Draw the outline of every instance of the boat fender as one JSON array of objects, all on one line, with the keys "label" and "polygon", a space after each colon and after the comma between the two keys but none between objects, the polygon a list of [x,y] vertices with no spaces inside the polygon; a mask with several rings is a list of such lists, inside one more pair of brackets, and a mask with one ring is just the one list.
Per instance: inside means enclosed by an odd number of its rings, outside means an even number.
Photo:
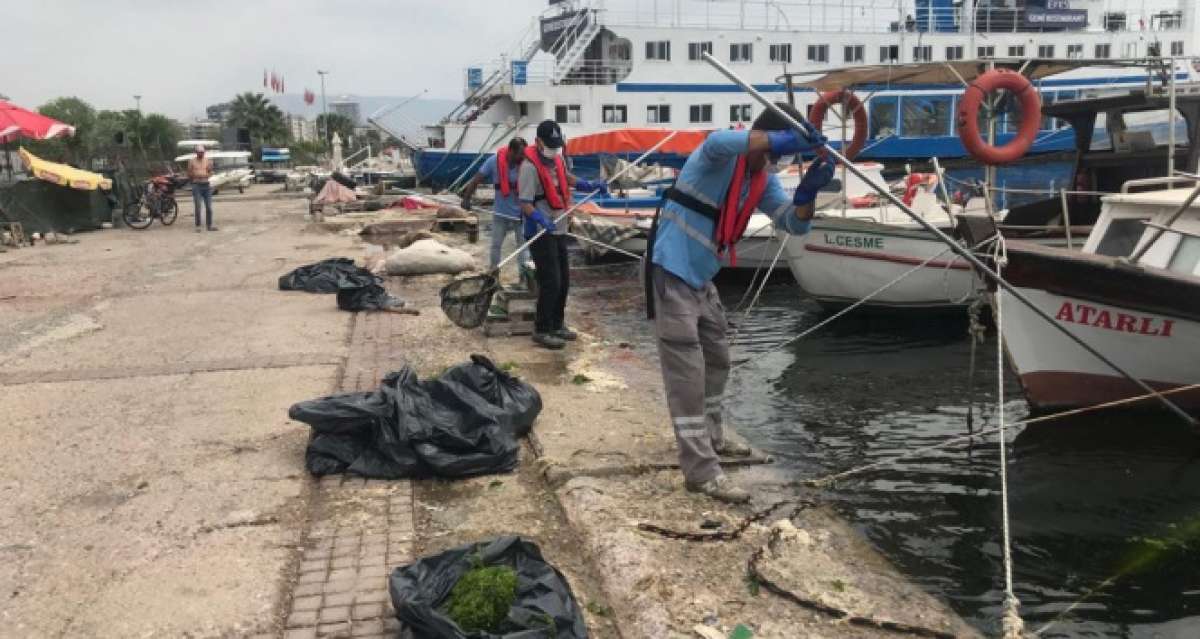
[{"label": "boat fender", "polygon": [[[960,139],[968,153],[977,160],[988,165],[1002,165],[1012,163],[1019,159],[1030,149],[1037,135],[1041,120],[1040,99],[1037,92],[1027,78],[1018,72],[1006,69],[992,69],[978,76],[965,90],[957,110],[957,128]],[[985,98],[990,93],[1002,89],[1007,90],[1018,98],[1021,111],[1021,119],[1019,129],[1015,137],[1006,144],[999,146],[990,146],[982,136],[979,125],[978,114]]]},{"label": "boat fender", "polygon": [[[821,94],[818,100],[812,107],[809,118],[815,130],[821,131],[824,118],[830,106],[834,104],[841,104],[844,110],[849,108],[854,122],[854,133],[848,147],[841,152],[847,159],[852,160],[861,152],[865,145],[868,131],[867,112],[860,99],[851,91],[847,89],[840,89]],[[824,157],[825,151],[821,149],[818,154]]]}]

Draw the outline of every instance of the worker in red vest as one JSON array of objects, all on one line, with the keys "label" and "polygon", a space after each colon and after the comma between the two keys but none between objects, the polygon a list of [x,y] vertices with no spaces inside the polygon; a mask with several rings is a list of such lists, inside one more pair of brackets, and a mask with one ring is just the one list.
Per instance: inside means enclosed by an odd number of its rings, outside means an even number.
[{"label": "worker in red vest", "polygon": [[[479,184],[485,181],[495,185],[495,193],[491,234],[490,265],[494,270],[501,261],[503,240],[511,233],[517,246],[523,244],[522,216],[517,196],[517,178],[520,166],[524,160],[527,143],[522,137],[514,137],[495,154],[484,161],[476,175],[466,184],[460,193],[463,208],[471,211],[474,192]],[[524,268],[529,260],[528,250],[522,250],[519,259],[519,265]]]},{"label": "worker in red vest", "polygon": [[531,244],[530,251],[535,265],[538,294],[533,342],[548,349],[562,349],[567,341],[574,341],[578,334],[565,325],[565,309],[569,286],[569,271],[566,243],[566,233],[569,227],[569,218],[558,219],[572,206],[572,188],[585,192],[599,191],[607,196],[607,183],[602,180],[592,181],[579,179],[567,171],[562,155],[565,140],[558,124],[552,120],[545,120],[538,125],[534,145],[525,148],[525,161],[521,164],[518,176],[518,196],[524,220],[524,234],[527,239],[534,237],[540,231],[546,231]]},{"label": "worker in red vest", "polygon": [[[794,163],[798,154],[811,152],[825,144],[824,136],[801,134],[770,109],[759,115],[749,130],[720,130],[712,132],[700,147],[690,154],[672,188],[667,191],[651,232],[645,257],[648,312],[655,325],[666,397],[687,489],[728,503],[749,501],[749,492],[734,485],[722,471],[719,458],[750,455],[748,446],[726,437],[723,410],[730,360],[725,312],[712,279],[720,269],[722,257],[736,260],[736,247],[753,213],[760,211],[771,218],[776,230],[798,235],[809,232],[818,192],[829,184],[834,174],[833,165],[818,156],[809,166],[795,191],[787,194],[775,173]],[[788,104],[778,105],[796,120],[801,116]]]}]

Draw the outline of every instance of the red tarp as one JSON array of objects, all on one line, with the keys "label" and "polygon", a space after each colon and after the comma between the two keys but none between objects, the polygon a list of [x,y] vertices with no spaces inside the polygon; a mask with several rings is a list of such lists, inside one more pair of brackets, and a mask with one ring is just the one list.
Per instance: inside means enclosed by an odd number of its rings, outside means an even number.
[{"label": "red tarp", "polygon": [[688,155],[700,145],[711,131],[707,130],[680,130],[640,128],[626,128],[575,137],[567,140],[567,155],[643,153],[672,133],[677,134],[655,152],[659,153],[672,153],[682,155]]}]

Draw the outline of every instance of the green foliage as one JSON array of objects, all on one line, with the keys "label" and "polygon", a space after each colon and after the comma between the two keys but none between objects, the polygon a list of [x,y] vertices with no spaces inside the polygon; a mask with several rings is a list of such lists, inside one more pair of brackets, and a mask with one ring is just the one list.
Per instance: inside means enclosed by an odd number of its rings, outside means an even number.
[{"label": "green foliage", "polygon": [[729,639],[752,639],[754,635],[752,631],[748,627],[743,624],[738,624],[729,635]]},{"label": "green foliage", "polygon": [[573,376],[570,383],[577,385],[583,385],[588,383],[593,380],[585,374],[580,373]]},{"label": "green foliage", "polygon": [[95,109],[88,103],[76,97],[60,97],[40,106],[37,110],[42,114],[75,127],[75,135],[67,137],[52,139],[29,144],[31,152],[47,159],[78,165],[85,163],[88,159],[88,149],[87,142],[90,138],[96,119]]},{"label": "green foliage", "polygon": [[499,366],[500,369],[506,372],[511,372],[519,368],[519,364],[512,360],[501,363]]},{"label": "green foliage", "polygon": [[755,576],[748,574],[744,576],[744,581],[749,594],[756,597],[760,594],[761,588],[761,584]]},{"label": "green foliage", "polygon": [[246,92],[233,97],[228,124],[248,131],[252,146],[256,151],[265,146],[287,143],[290,135],[283,112],[261,93]]},{"label": "green foliage", "polygon": [[586,609],[592,614],[601,617],[607,617],[611,615],[611,610],[607,607],[594,601],[589,601],[586,605]]},{"label": "green foliage", "polygon": [[514,570],[506,566],[484,567],[476,557],[474,567],[462,576],[451,590],[445,613],[465,631],[499,632],[515,599],[518,580]]},{"label": "green foliage", "polygon": [[[349,148],[354,131],[354,123],[350,118],[342,114],[335,113],[317,115],[316,122],[318,135],[322,140],[331,139],[333,133],[337,133],[345,145]],[[328,121],[329,131],[328,136],[326,130],[326,121]]]},{"label": "green foliage", "polygon": [[319,163],[320,159],[326,152],[325,146],[322,141],[293,141],[289,145],[292,160],[294,165],[314,165]]}]

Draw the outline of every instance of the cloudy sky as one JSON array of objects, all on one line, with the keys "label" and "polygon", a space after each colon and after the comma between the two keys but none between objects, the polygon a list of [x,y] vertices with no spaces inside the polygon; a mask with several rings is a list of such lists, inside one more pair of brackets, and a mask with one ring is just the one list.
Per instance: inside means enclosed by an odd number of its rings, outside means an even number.
[{"label": "cloudy sky", "polygon": [[142,94],[142,108],[186,120],[203,113],[204,107],[246,90],[262,90],[263,68],[272,68],[285,77],[289,93],[300,93],[307,87],[319,92],[317,69],[327,69],[327,95],[345,94],[406,96],[429,88],[428,97],[461,98],[463,68],[509,48],[546,5],[546,0],[244,0],[215,0],[187,3],[170,0],[43,0],[20,3],[20,10],[6,12],[0,70],[0,92],[22,106],[34,107],[57,96],[75,95],[100,108],[133,108],[133,94]]}]

